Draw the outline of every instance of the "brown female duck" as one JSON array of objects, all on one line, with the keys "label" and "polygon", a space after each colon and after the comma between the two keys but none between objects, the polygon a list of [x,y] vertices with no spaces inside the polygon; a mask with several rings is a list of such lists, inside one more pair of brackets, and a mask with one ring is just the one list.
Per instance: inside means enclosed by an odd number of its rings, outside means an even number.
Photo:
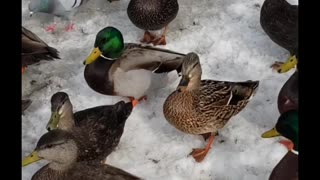
[{"label": "brown female duck", "polygon": [[78,161],[79,155],[79,146],[83,146],[80,144],[89,140],[81,136],[80,137],[72,133],[63,130],[55,129],[57,130],[50,131],[43,135],[39,140],[35,149],[32,154],[25,158],[22,162],[22,167],[27,165],[43,159],[50,161],[50,163],[46,165],[39,170],[33,175],[32,180],[137,180],[141,178],[139,178],[129,173],[115,167],[108,165],[104,164],[100,164],[92,161]]},{"label": "brown female duck", "polygon": [[91,160],[95,159],[103,162],[106,158],[115,148],[118,144],[123,133],[125,124],[127,119],[131,113],[133,107],[131,102],[127,103],[121,101],[113,105],[98,106],[73,113],[71,101],[66,93],[62,92],[56,92],[51,99],[51,108],[52,114],[50,120],[47,125],[47,130],[60,129],[65,130],[72,133],[76,137],[81,139],[86,137],[86,142],[80,143],[79,151],[79,158],[82,160]]},{"label": "brown female duck", "polygon": [[199,58],[197,54],[193,53],[189,53],[185,58],[182,65],[182,78],[176,91],[169,95],[165,102],[163,107],[164,115],[168,122],[178,129],[186,133],[193,134],[203,135],[205,139],[210,135],[210,138],[206,148],[193,150],[192,155],[195,159],[198,162],[202,161],[211,147],[215,136],[218,132],[228,121],[231,117],[239,113],[244,108],[255,93],[259,83],[258,81],[232,82],[209,80],[201,80],[201,76],[202,72]]}]

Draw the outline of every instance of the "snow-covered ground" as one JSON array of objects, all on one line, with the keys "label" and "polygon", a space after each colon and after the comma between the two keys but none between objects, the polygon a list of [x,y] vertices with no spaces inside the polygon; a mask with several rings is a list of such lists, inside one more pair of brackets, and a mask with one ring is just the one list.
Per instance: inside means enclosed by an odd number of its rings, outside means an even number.
[{"label": "snow-covered ground", "polygon": [[[260,134],[274,126],[279,115],[276,104],[278,93],[283,84],[293,72],[278,74],[272,71],[269,66],[276,60],[283,61],[289,56],[288,52],[272,42],[262,29],[259,22],[260,8],[264,0],[179,0],[180,9],[177,17],[170,25],[165,48],[185,53],[193,51],[200,55],[203,72],[203,78],[234,81],[253,80],[260,80],[260,87],[256,95],[242,112],[232,118],[226,126],[221,130],[205,160],[201,163],[196,163],[193,158],[187,156],[192,149],[206,145],[201,136],[190,135],[180,132],[167,123],[163,115],[162,106],[166,98],[175,88],[179,80],[175,73],[169,73],[170,80],[166,87],[152,92],[148,95],[148,101],[140,104],[134,110],[127,121],[124,134],[118,147],[107,159],[107,163],[123,169],[148,180],[166,179],[171,180],[210,180],[266,180],[274,167],[286,152],[285,148],[276,141],[280,139],[262,139]],[[28,67],[22,81],[24,97],[30,98],[33,102],[22,117],[22,156],[28,155],[34,148],[40,136],[46,132],[45,126],[50,116],[50,98],[56,91],[64,91],[68,93],[76,111],[95,106],[115,103],[126,98],[101,95],[90,89],[86,83],[83,76],[84,67],[82,63],[92,49],[96,33],[101,29],[107,26],[113,26],[119,29],[123,34],[125,41],[138,43],[144,32],[136,27],[129,21],[126,11],[129,0],[122,0],[111,3],[105,0],[93,0],[79,9],[74,18],[76,28],[74,32],[63,32],[64,23],[58,19],[58,32],[52,34],[44,31],[43,17],[39,14],[29,18],[28,7],[29,0],[22,0],[22,25],[34,32],[47,43],[60,51],[61,60]],[[22,179],[26,180],[31,178],[34,173],[47,162],[42,161],[22,168]],[[297,0],[289,0],[293,4],[298,4]]]}]

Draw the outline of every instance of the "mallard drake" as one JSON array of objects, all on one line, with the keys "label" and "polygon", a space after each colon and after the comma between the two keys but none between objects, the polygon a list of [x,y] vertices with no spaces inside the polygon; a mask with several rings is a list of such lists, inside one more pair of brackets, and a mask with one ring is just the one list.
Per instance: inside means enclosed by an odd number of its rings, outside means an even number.
[{"label": "mallard drake", "polygon": [[263,29],[266,33],[275,43],[289,51],[291,55],[285,63],[281,62],[275,62],[271,67],[276,70],[280,73],[286,72],[295,67],[298,62],[298,6],[289,4],[286,0],[265,0],[262,6],[261,10],[260,19],[260,23]]},{"label": "mallard drake", "polygon": [[299,102],[298,89],[298,71],[295,71],[292,75],[286,82],[281,89],[278,96],[278,109],[280,113],[281,114],[291,109],[299,109],[298,106]]},{"label": "mallard drake", "polygon": [[[153,43],[155,45],[165,45],[166,43],[165,37],[168,28],[168,24],[175,19],[178,13],[179,9],[179,5],[177,0],[131,0],[128,5],[127,12],[129,18],[134,25],[141,29],[145,30],[144,36],[141,42],[149,43]],[[157,38],[148,31],[149,30],[153,31],[154,30],[160,30],[164,28],[164,30],[160,38]]]},{"label": "mallard drake", "polygon": [[280,114],[281,114],[291,109],[298,109],[299,103],[299,96],[298,77],[299,79],[298,71],[295,71],[283,86],[280,91],[278,97],[278,107]]},{"label": "mallard drake", "polygon": [[92,161],[76,161],[79,157],[79,146],[82,146],[81,141],[85,142],[88,141],[81,138],[83,138],[63,130],[55,129],[57,130],[50,131],[45,134],[40,138],[34,151],[27,157],[22,161],[22,167],[27,165],[43,159],[50,161],[50,163],[46,165],[39,170],[33,175],[32,180],[71,180],[75,179],[80,180],[136,180],[141,179],[136,176],[115,167],[108,165],[104,164],[100,164]]},{"label": "mallard drake", "polygon": [[122,35],[120,31],[113,27],[106,27],[98,32],[95,42],[93,50],[89,56],[82,64],[86,65],[84,72],[84,76],[87,83],[93,90],[105,95],[116,95],[129,97],[134,103],[135,106],[138,101],[145,98],[146,91],[148,90],[152,81],[152,76],[161,73],[166,73],[175,70],[179,73],[181,68],[182,60],[185,55],[180,53],[158,48],[131,43],[127,44],[124,44]]},{"label": "mallard drake", "polygon": [[118,144],[123,133],[125,123],[133,108],[131,102],[127,103],[121,101],[113,105],[98,106],[73,113],[71,101],[65,92],[56,92],[51,99],[51,108],[52,114],[47,126],[47,130],[50,131],[58,128],[72,133],[76,138],[89,138],[79,144],[81,144],[79,158],[82,160],[91,160],[96,159],[103,162],[108,155],[113,151]]},{"label": "mallard drake", "polygon": [[262,134],[262,138],[267,138],[279,136],[281,135],[289,139],[293,142],[293,149],[289,150],[288,152],[281,160],[276,166],[273,170],[269,178],[269,180],[284,180],[282,179],[291,180],[298,180],[298,137],[299,123],[298,110],[292,109],[286,112],[282,113],[277,122],[275,127],[272,129]]},{"label": "mallard drake", "polygon": [[35,34],[22,26],[22,33],[21,44],[22,42],[21,49],[22,52],[21,57],[22,69],[22,73],[24,73],[25,69],[28,65],[31,65],[39,62],[43,60],[51,61],[55,59],[60,59],[59,54],[59,52],[54,48],[49,46]]},{"label": "mallard drake", "polygon": [[203,149],[194,149],[191,154],[197,162],[201,162],[205,157],[211,147],[215,136],[222,127],[227,123],[230,118],[240,112],[247,104],[258,88],[259,81],[233,82],[210,80],[201,80],[201,76],[202,72],[199,58],[197,54],[193,53],[188,53],[185,58],[182,65],[182,78],[176,90],[168,96],[164,103],[163,108],[164,116],[169,123],[181,131],[187,133],[201,135],[206,139],[210,136],[207,146]]},{"label": "mallard drake", "polygon": [[[298,87],[298,72],[297,69],[285,83],[281,89],[278,96],[278,109],[280,114],[282,114],[290,110],[297,110],[299,109],[298,104],[299,104]],[[284,140],[282,140],[278,142],[284,145],[290,150],[293,148],[293,143],[290,141]]]}]

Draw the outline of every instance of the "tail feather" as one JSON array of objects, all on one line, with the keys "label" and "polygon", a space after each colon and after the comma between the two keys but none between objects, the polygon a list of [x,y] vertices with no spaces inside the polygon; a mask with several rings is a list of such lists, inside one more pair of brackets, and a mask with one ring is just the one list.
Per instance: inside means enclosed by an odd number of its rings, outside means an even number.
[{"label": "tail feather", "polygon": [[59,55],[59,51],[58,50],[54,48],[49,46],[50,47],[47,47],[48,50],[51,57],[56,59],[60,59]]},{"label": "tail feather", "polygon": [[118,124],[121,124],[125,122],[130,115],[133,109],[133,106],[131,102],[125,103],[123,102],[125,101],[121,101],[117,103],[114,106],[115,110],[117,114]]},{"label": "tail feather", "polygon": [[230,104],[236,104],[240,101],[246,100],[250,100],[255,94],[256,93],[259,86],[259,81],[248,81],[244,82],[236,82],[232,88],[232,94],[233,94],[232,98],[230,102]]},{"label": "tail feather", "polygon": [[232,89],[233,95],[241,96],[241,97],[245,98],[249,98],[255,94],[259,86],[259,81],[248,81],[244,82],[241,82],[235,83]]}]

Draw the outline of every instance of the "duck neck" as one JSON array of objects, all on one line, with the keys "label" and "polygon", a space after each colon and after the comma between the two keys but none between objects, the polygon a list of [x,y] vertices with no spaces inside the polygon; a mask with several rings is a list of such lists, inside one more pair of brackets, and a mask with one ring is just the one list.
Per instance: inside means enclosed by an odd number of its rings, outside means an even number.
[{"label": "duck neck", "polygon": [[75,124],[73,112],[72,107],[73,109],[71,102],[69,101],[67,101],[63,110],[62,115],[61,113],[59,122],[58,127],[63,130],[69,130],[75,126]]},{"label": "duck neck", "polygon": [[200,88],[201,80],[201,76],[197,77],[195,77],[190,80],[186,89],[187,91],[191,91],[198,90]]},{"label": "duck neck", "polygon": [[70,161],[70,163],[64,163],[56,162],[52,161],[49,165],[49,168],[53,169],[53,170],[62,172],[67,170],[71,168],[74,163],[75,163],[76,159],[74,161]]},{"label": "duck neck", "polygon": [[110,60],[119,58],[122,54],[123,50],[122,49],[118,49],[120,50],[111,51],[105,54],[106,55],[100,55],[105,59]]},{"label": "duck neck", "polygon": [[49,168],[50,168],[56,171],[61,171],[59,172],[65,171],[69,169],[77,162],[78,154],[78,147],[76,142],[72,140],[73,141],[70,141],[62,147],[60,148],[62,149],[59,153],[59,155],[55,155],[53,160],[49,163]]}]

